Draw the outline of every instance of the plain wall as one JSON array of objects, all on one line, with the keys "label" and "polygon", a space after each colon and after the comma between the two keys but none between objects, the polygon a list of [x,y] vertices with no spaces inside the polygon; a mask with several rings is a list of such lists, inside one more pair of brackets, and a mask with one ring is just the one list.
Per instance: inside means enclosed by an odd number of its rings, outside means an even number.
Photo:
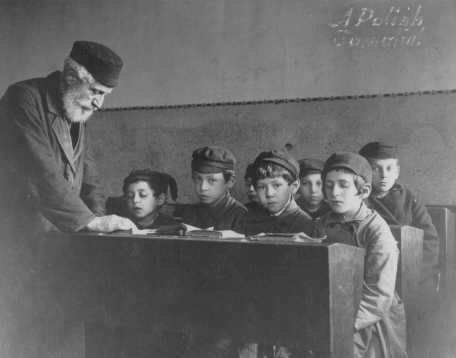
[{"label": "plain wall", "polygon": [[243,178],[245,167],[260,151],[289,144],[294,146],[292,153],[298,158],[313,157],[324,159],[336,150],[358,151],[361,146],[372,140],[388,140],[399,145],[401,158],[401,179],[422,194],[428,204],[454,204],[456,200],[456,168],[454,164],[456,145],[456,93],[443,94],[300,102],[190,107],[165,109],[109,111],[99,113],[88,123],[95,142],[95,151],[108,195],[120,195],[122,180],[132,168],[150,167],[170,173],[177,179],[180,191],[179,201],[193,201],[190,173],[191,152],[198,147],[211,144],[226,146],[238,157],[237,174],[238,182],[233,193],[244,200]]},{"label": "plain wall", "polygon": [[120,85],[107,100],[106,107],[122,107],[221,102],[387,93],[456,88],[456,45],[453,35],[456,31],[456,2],[452,0],[369,0],[359,1],[325,0],[134,0],[130,1],[112,0],[0,0],[0,91],[4,91],[9,83],[45,74],[61,67],[73,41],[81,39],[99,41],[111,47],[125,59],[125,65]]},{"label": "plain wall", "polygon": [[[309,98],[431,90],[456,89],[456,44],[454,40],[456,4],[453,0],[391,1],[291,0],[140,0],[132,1],[78,0],[2,0],[0,4],[0,87],[2,91],[13,81],[45,74],[60,67],[74,40],[87,39],[106,43],[126,60],[120,86],[107,98],[106,107],[148,106],[290,98]],[[231,148],[239,158],[238,178],[241,183],[245,165],[261,150],[292,143],[296,156],[317,156],[323,159],[334,150],[355,150],[368,141],[380,138],[391,139],[403,145],[402,178],[421,192],[428,203],[455,203],[454,184],[455,94],[440,94],[433,96],[336,100],[273,104],[208,106],[167,109],[129,109],[99,113],[89,124],[95,139],[95,147],[107,195],[119,193],[122,178],[133,168],[149,166],[169,172],[177,177],[181,187],[181,201],[192,199],[189,175],[189,164],[192,150],[201,145],[218,144]],[[416,35],[415,42],[396,46],[340,45],[336,37],[342,34],[365,39]],[[393,25],[388,14],[392,6],[400,13],[404,26]],[[243,193],[239,184],[234,191]]]}]

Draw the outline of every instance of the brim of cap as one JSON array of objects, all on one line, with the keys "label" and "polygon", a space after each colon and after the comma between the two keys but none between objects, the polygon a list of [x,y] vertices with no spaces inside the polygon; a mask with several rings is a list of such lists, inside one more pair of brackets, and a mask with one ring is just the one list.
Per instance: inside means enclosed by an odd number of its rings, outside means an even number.
[{"label": "brim of cap", "polygon": [[352,166],[345,164],[336,164],[329,166],[324,169],[325,174],[329,172],[330,170],[339,169],[347,169],[354,173],[354,174],[359,175],[360,175]]}]

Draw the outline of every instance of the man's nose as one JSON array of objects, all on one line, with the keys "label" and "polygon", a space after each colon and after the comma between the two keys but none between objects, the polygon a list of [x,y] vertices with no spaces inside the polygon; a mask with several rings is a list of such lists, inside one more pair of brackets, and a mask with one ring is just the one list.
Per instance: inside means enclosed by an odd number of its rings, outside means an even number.
[{"label": "man's nose", "polygon": [[93,97],[92,102],[92,106],[93,106],[95,110],[99,110],[101,107],[103,103],[104,99],[104,95],[97,95]]}]

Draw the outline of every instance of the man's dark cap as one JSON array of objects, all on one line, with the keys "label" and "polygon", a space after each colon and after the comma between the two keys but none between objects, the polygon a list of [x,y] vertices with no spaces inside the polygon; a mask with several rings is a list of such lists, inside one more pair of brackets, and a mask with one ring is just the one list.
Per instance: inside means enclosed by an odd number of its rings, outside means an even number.
[{"label": "man's dark cap", "polygon": [[280,149],[275,149],[270,151],[266,151],[259,154],[255,160],[254,165],[256,169],[263,164],[276,164],[289,171],[296,180],[299,175],[299,163],[291,155],[291,154],[284,150]]},{"label": "man's dark cap", "polygon": [[361,176],[368,184],[372,183],[372,170],[370,165],[366,158],[356,153],[348,152],[338,152],[331,155],[327,160],[324,166],[323,175],[324,177],[330,171],[334,169],[341,169],[341,168],[349,170],[355,174]]},{"label": "man's dark cap", "polygon": [[311,173],[321,173],[323,170],[324,166],[324,162],[322,160],[307,158],[305,158],[298,161],[300,168],[300,172],[299,174],[300,178],[301,178]]},{"label": "man's dark cap", "polygon": [[375,142],[371,142],[363,146],[359,152],[362,156],[368,159],[389,159],[393,158],[398,159],[398,151],[397,146],[388,143],[376,141]]},{"label": "man's dark cap", "polygon": [[99,43],[87,41],[76,41],[73,45],[70,55],[71,58],[86,68],[89,73],[100,83],[103,85],[111,88],[117,86],[119,79],[120,72],[124,63],[121,58],[109,48]]},{"label": "man's dark cap", "polygon": [[193,152],[191,166],[192,170],[197,172],[204,173],[218,173],[228,171],[233,171],[236,163],[236,159],[233,153],[229,150],[225,148],[217,146],[206,146],[197,149]]},{"label": "man's dark cap", "polygon": [[150,183],[157,188],[158,193],[154,194],[159,194],[163,193],[167,194],[169,189],[172,200],[176,200],[177,198],[178,190],[176,181],[172,176],[166,173],[150,170],[152,169],[135,169],[124,179],[123,188],[124,193],[129,185],[138,181],[145,181]]}]

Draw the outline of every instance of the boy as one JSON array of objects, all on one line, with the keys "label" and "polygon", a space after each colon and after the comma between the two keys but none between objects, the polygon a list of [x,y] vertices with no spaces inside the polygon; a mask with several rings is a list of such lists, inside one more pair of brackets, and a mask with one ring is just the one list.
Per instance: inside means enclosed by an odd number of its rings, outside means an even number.
[{"label": "boy", "polygon": [[[225,148],[217,146],[206,146],[197,149],[193,152],[191,166],[194,190],[198,199],[198,203],[178,206],[175,215],[181,218],[183,222],[203,229],[212,227],[216,230],[234,230],[247,210],[242,204],[231,196],[230,191],[235,182],[235,170],[236,159],[232,152]],[[233,319],[233,313],[231,309],[231,302],[226,302],[225,296],[215,300],[220,304],[215,308],[211,297],[211,302],[206,301],[210,298],[204,292],[226,284],[227,277],[235,271],[230,265],[224,264],[227,260],[226,256],[231,254],[230,249],[222,249],[212,252],[205,265],[198,274],[202,277],[201,285],[195,292],[194,302],[189,308],[187,314],[191,317],[188,324],[192,332],[187,356],[191,357],[218,356],[228,356],[236,350],[236,346],[233,342],[234,330],[229,322]],[[205,270],[210,270],[210,274],[205,275]],[[217,279],[207,279],[216,275]]]},{"label": "boy", "polygon": [[111,197],[107,199],[106,206],[107,212],[130,218],[136,224],[139,229],[153,229],[163,225],[170,225],[179,223],[171,217],[159,211],[166,203],[169,190],[177,195],[177,190],[175,180],[167,174],[154,171],[147,169],[140,170],[134,170],[124,179],[123,186],[123,197]]},{"label": "boy", "polygon": [[397,182],[400,170],[398,152],[396,147],[390,144],[382,142],[372,142],[363,146],[359,153],[367,159],[372,167],[373,173],[372,193],[368,201],[369,206],[377,211],[386,221],[389,225],[410,225],[424,230],[423,251],[422,282],[430,292],[435,291],[438,275],[438,258],[439,242],[437,232],[433,224],[430,216],[424,204],[418,195],[415,194],[405,186]]},{"label": "boy", "polygon": [[354,348],[356,358],[367,357],[379,357],[402,358],[407,357],[406,348],[405,310],[395,291],[396,276],[399,254],[397,244],[388,225],[380,215],[365,205],[364,201],[371,193],[372,170],[367,160],[358,154],[342,152],[331,155],[325,164],[323,172],[324,188],[324,193],[331,210],[323,216],[318,224],[320,233],[327,233],[329,241],[336,241],[361,247],[366,249],[365,257],[364,278],[362,295],[355,321]]},{"label": "boy", "polygon": [[[299,164],[289,153],[283,150],[272,150],[260,153],[254,161],[252,169],[252,184],[254,185],[260,206],[251,210],[246,214],[242,227],[238,231],[250,235],[262,233],[296,233],[303,232],[311,236],[314,232],[314,224],[310,216],[300,209],[296,203],[294,197],[299,187]],[[261,318],[256,312],[256,304],[249,301],[246,305],[246,313],[247,321],[256,321]],[[275,352],[273,357],[289,357],[289,348],[280,345]],[[249,342],[243,342],[240,356],[247,356],[249,351],[254,349],[255,343]],[[273,348],[265,345],[264,349],[272,352]]]},{"label": "boy", "polygon": [[245,203],[245,207],[249,210],[254,210],[260,208],[259,200],[256,192],[253,183],[254,170],[255,168],[253,164],[249,164],[247,165],[244,177],[244,182],[249,202]]},{"label": "boy", "polygon": [[309,235],[313,233],[314,226],[310,216],[300,209],[296,203],[294,197],[299,187],[299,165],[295,159],[287,152],[283,150],[271,150],[259,154],[254,163],[253,181],[261,208],[255,210],[249,211],[245,218],[243,230],[247,235],[257,234],[262,232],[267,233],[293,233],[304,232]]},{"label": "boy", "polygon": [[193,153],[191,165],[192,173],[193,186],[199,202],[195,204],[185,205],[178,206],[174,216],[181,217],[184,223],[204,229],[212,227],[216,230],[229,230],[234,228],[247,210],[242,204],[231,196],[230,191],[235,182],[235,173],[234,168],[236,160],[232,152],[222,147],[214,146],[207,146],[196,149]]},{"label": "boy", "polygon": [[324,162],[317,159],[302,159],[299,161],[300,171],[299,175],[300,179],[300,187],[298,191],[298,197],[296,201],[299,207],[309,215],[313,220],[317,220],[323,215],[330,210],[329,206],[323,199],[323,189],[321,174],[323,170]]}]

